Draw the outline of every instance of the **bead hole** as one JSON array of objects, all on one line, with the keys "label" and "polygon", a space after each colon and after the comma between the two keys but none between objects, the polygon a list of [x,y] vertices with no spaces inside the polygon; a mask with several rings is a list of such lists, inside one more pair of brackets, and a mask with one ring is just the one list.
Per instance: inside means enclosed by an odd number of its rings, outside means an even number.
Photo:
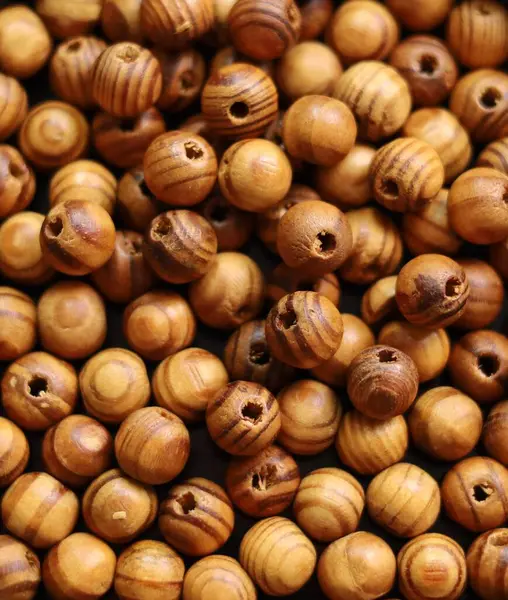
[{"label": "bead hole", "polygon": [[336,239],[334,235],[330,233],[324,231],[319,233],[316,237],[316,249],[318,253],[323,254],[328,254],[333,252],[336,248]]},{"label": "bead hole", "polygon": [[378,358],[380,363],[388,363],[397,362],[397,357],[394,351],[385,349],[378,352]]},{"label": "bead hole", "polygon": [[169,234],[170,230],[170,224],[168,219],[164,218],[161,218],[157,223],[154,228],[154,233],[162,237],[163,237]]},{"label": "bead hole", "polygon": [[176,499],[176,501],[180,507],[183,513],[187,515],[195,509],[197,505],[196,500],[194,496],[191,492],[187,492]]},{"label": "bead hole", "polygon": [[489,536],[489,544],[498,547],[508,546],[508,533],[500,533]]},{"label": "bead hole", "polygon": [[40,397],[44,395],[48,392],[48,382],[45,378],[36,376],[32,378],[28,384],[29,392],[32,397]]},{"label": "bead hole", "polygon": [[55,218],[48,222],[48,232],[51,237],[57,237],[62,233],[63,229],[63,222],[61,218],[59,217],[55,217]]},{"label": "bead hole", "polygon": [[263,343],[256,343],[251,345],[249,354],[249,358],[250,362],[259,365],[264,365],[269,363],[270,359],[270,354],[265,344]]},{"label": "bead hole", "polygon": [[297,317],[295,311],[291,309],[287,309],[286,311],[282,312],[279,316],[279,320],[282,325],[283,329],[289,329],[296,325],[297,321]]},{"label": "bead hole", "polygon": [[276,483],[277,466],[273,465],[269,464],[270,465],[263,465],[258,473],[254,473],[252,477],[252,488],[259,491],[266,491]]},{"label": "bead hole", "polygon": [[481,483],[474,486],[473,489],[473,497],[476,502],[485,502],[494,492],[493,487],[488,483]]},{"label": "bead hole", "polygon": [[498,89],[494,88],[488,88],[480,95],[480,103],[485,109],[490,110],[494,109],[498,104],[502,97],[501,93]]},{"label": "bead hole", "polygon": [[260,404],[253,402],[247,402],[241,409],[242,418],[251,422],[254,423],[258,422],[263,412],[263,408]]},{"label": "bead hole", "polygon": [[227,205],[221,204],[217,204],[211,209],[210,214],[211,220],[218,223],[223,223],[228,219],[229,213],[229,209]]},{"label": "bead hole", "polygon": [[128,46],[117,54],[118,59],[126,63],[131,63],[138,59],[140,53],[138,49],[132,46]]},{"label": "bead hole", "polygon": [[13,162],[9,162],[9,167],[8,165],[9,172],[14,178],[18,178],[22,176],[24,174],[24,170],[17,164]]},{"label": "bead hole", "polygon": [[483,374],[487,377],[490,377],[497,373],[500,367],[500,363],[498,357],[494,355],[485,354],[478,356],[477,361],[478,367]]},{"label": "bead hole", "polygon": [[67,52],[71,53],[75,53],[80,50],[81,46],[81,41],[79,40],[77,40],[72,42],[67,45]]},{"label": "bead hole", "polygon": [[195,80],[193,72],[189,70],[182,72],[180,79],[180,86],[183,91],[189,91],[196,87]]},{"label": "bead hole", "polygon": [[419,61],[420,71],[422,74],[430,76],[434,74],[438,66],[438,62],[435,56],[426,54],[421,56]]},{"label": "bead hole", "polygon": [[197,160],[203,157],[204,153],[201,147],[194,142],[185,142],[184,146],[186,157],[190,160]]},{"label": "bead hole", "polygon": [[383,179],[381,183],[381,193],[385,196],[389,198],[396,199],[399,195],[399,190],[397,182],[391,179]]},{"label": "bead hole", "polygon": [[249,107],[245,102],[239,101],[233,103],[229,108],[229,112],[232,117],[236,119],[243,119],[247,117],[249,113]]},{"label": "bead hole", "polygon": [[445,287],[445,293],[447,297],[454,297],[458,295],[460,291],[461,283],[459,279],[455,277],[452,277],[447,280]]}]

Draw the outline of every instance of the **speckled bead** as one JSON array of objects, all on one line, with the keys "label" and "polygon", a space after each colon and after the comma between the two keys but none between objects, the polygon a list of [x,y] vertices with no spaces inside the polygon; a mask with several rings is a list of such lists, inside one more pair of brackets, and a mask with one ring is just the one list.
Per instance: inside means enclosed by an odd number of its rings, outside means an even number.
[{"label": "speckled bead", "polygon": [[508,529],[500,529],[489,531],[479,536],[470,547],[467,553],[467,564],[469,584],[476,594],[483,600],[503,600],[508,593],[508,570],[504,560],[504,556],[508,543]]},{"label": "speckled bead", "polygon": [[184,580],[183,595],[183,600],[213,600],[218,596],[227,600],[256,600],[257,593],[251,579],[236,560],[228,556],[214,555],[198,560],[187,572]]},{"label": "speckled bead", "polygon": [[18,540],[8,535],[0,535],[0,570],[3,574],[0,578],[0,593],[5,600],[32,600],[36,597],[41,579],[41,572],[39,559],[35,553],[27,546]]},{"label": "speckled bead", "polygon": [[[30,450],[26,436],[23,432],[16,424],[4,417],[0,417],[0,488],[7,487],[12,483],[24,472],[29,460]],[[0,584],[0,592],[2,589]]]},{"label": "speckled bead", "polygon": [[26,117],[28,112],[28,98],[25,90],[16,78],[0,74],[0,141],[4,141],[16,132]]},{"label": "speckled bead", "polygon": [[266,289],[266,294],[268,299],[272,304],[277,302],[286,295],[299,291],[312,291],[322,295],[329,299],[334,305],[338,306],[341,298],[341,287],[337,276],[332,273],[328,273],[322,276],[309,273],[303,273],[298,269],[292,269],[283,263],[281,263],[274,269],[269,277]]},{"label": "speckled bead", "polygon": [[508,137],[506,137],[501,139],[494,141],[487,145],[479,155],[476,164],[477,167],[486,167],[493,168],[507,175],[508,175]]},{"label": "speckled bead", "polygon": [[37,315],[35,303],[29,296],[11,287],[1,286],[0,291],[0,361],[12,361],[26,354],[35,346],[37,338]]},{"label": "speckled bead", "polygon": [[508,429],[508,401],[504,400],[494,405],[489,413],[485,423],[482,436],[483,444],[488,454],[505,466],[508,466],[508,448],[505,442]]}]

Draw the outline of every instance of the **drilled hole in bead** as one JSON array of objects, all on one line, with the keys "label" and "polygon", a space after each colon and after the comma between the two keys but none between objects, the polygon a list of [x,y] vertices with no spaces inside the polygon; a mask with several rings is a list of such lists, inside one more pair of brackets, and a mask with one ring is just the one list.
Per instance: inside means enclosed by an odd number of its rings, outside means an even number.
[{"label": "drilled hole in bead", "polygon": [[478,367],[483,374],[487,377],[491,377],[497,373],[500,367],[500,363],[498,357],[494,355],[488,354],[483,354],[478,356],[477,361]]},{"label": "drilled hole in bead", "polygon": [[263,465],[258,473],[254,473],[252,477],[252,488],[259,491],[266,491],[276,483],[277,466],[270,464],[268,465]]},{"label": "drilled hole in bead", "polygon": [[473,497],[476,502],[483,502],[487,500],[494,492],[493,487],[488,483],[481,483],[474,486],[472,491],[473,493]]},{"label": "drilled hole in bead", "polygon": [[131,63],[138,59],[140,52],[138,49],[133,46],[128,46],[117,53],[117,58],[122,61],[126,63]]},{"label": "drilled hole in bead", "polygon": [[445,293],[447,297],[454,297],[458,295],[460,291],[461,285],[460,280],[456,277],[452,277],[447,280],[445,287]]},{"label": "drilled hole in bead", "polygon": [[171,228],[170,225],[169,220],[165,218],[161,218],[163,219],[159,219],[154,228],[154,233],[162,237],[163,237],[169,234]]},{"label": "drilled hole in bead", "polygon": [[135,120],[131,119],[122,119],[118,121],[118,129],[124,132],[130,132],[134,130],[135,128]]},{"label": "drilled hole in bead", "polygon": [[210,217],[213,222],[221,223],[225,222],[228,218],[229,214],[229,207],[223,204],[217,204],[213,206],[210,212]]},{"label": "drilled hole in bead", "polygon": [[188,514],[194,510],[197,505],[196,500],[194,496],[191,492],[187,492],[177,498],[176,501],[182,510],[183,514]]},{"label": "drilled hole in bead", "polygon": [[250,346],[249,358],[250,362],[259,365],[263,365],[267,364],[270,360],[270,355],[268,350],[265,344],[261,343],[255,343]]},{"label": "drilled hole in bead", "polygon": [[496,533],[489,536],[488,541],[489,544],[498,547],[508,546],[508,533],[501,532],[503,533]]},{"label": "drilled hole in bead", "polygon": [[294,310],[289,309],[279,314],[278,318],[282,327],[285,329],[289,329],[293,327],[297,322],[297,318],[296,314]]},{"label": "drilled hole in bead", "polygon": [[498,89],[494,88],[488,88],[483,91],[479,99],[481,106],[487,110],[491,110],[495,109],[502,97],[501,93]]},{"label": "drilled hole in bead", "polygon": [[56,217],[51,220],[48,223],[47,229],[48,233],[51,237],[57,237],[62,233],[63,229],[63,222],[61,218],[60,217]]},{"label": "drilled hole in bead", "polygon": [[336,239],[334,235],[328,232],[322,232],[319,233],[316,237],[316,244],[315,244],[317,252],[321,254],[328,254],[333,252],[336,248]]},{"label": "drilled hole in bead", "polygon": [[435,56],[429,54],[425,54],[420,57],[419,62],[420,71],[422,74],[430,76],[434,74],[438,66],[438,62]]},{"label": "drilled hole in bead", "polygon": [[36,376],[31,379],[28,384],[29,393],[33,397],[40,397],[44,395],[48,392],[48,382],[45,378]]},{"label": "drilled hole in bead", "polygon": [[72,42],[67,45],[67,52],[71,53],[75,53],[81,49],[81,41],[79,40],[77,40]]},{"label": "drilled hole in bead", "polygon": [[11,161],[8,166],[9,172],[14,178],[18,178],[24,175],[24,170],[17,164]]},{"label": "drilled hole in bead", "polygon": [[186,157],[190,160],[198,160],[202,158],[204,154],[203,150],[199,145],[194,142],[185,142],[184,146]]},{"label": "drilled hole in bead", "polygon": [[180,77],[180,86],[183,91],[187,91],[192,90],[195,86],[195,78],[193,72],[188,70],[183,72]]},{"label": "drilled hole in bead", "polygon": [[397,357],[394,351],[386,349],[379,351],[377,355],[380,363],[390,363],[395,362],[397,361]]},{"label": "drilled hole in bead", "polygon": [[263,412],[263,409],[261,405],[257,403],[250,401],[243,405],[242,410],[241,408],[242,419],[250,421],[254,423],[258,422]]},{"label": "drilled hole in bead", "polygon": [[232,104],[229,108],[229,112],[232,117],[236,119],[243,119],[247,117],[249,113],[249,108],[246,103],[241,101],[237,101]]},{"label": "drilled hole in bead", "polygon": [[399,190],[397,182],[391,179],[383,179],[381,183],[381,192],[384,196],[389,198],[396,199],[399,195]]}]

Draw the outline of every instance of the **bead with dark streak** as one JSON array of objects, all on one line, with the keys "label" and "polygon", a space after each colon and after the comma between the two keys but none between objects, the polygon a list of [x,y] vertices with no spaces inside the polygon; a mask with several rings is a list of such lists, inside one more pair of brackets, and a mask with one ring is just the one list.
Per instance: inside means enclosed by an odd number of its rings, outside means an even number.
[{"label": "bead with dark streak", "polygon": [[288,294],[298,291],[313,291],[327,297],[334,305],[338,306],[341,298],[341,289],[339,281],[336,275],[332,273],[328,273],[324,275],[315,275],[312,273],[303,273],[298,269],[292,269],[283,263],[280,263],[272,272],[269,278],[266,290],[266,295],[270,303],[276,303],[283,297]]},{"label": "bead with dark streak", "polygon": [[508,529],[502,528],[489,531],[479,536],[470,547],[467,553],[468,583],[481,600],[503,600],[508,594],[508,565],[505,558],[508,541]]},{"label": "bead with dark streak", "polygon": [[28,110],[28,99],[26,91],[15,78],[0,74],[0,141],[3,141],[10,137],[20,126],[26,117]]},{"label": "bead with dark streak", "polygon": [[7,145],[0,145],[0,219],[25,210],[32,201],[34,197],[36,189],[36,180],[32,170],[25,161],[24,157],[14,147]]},{"label": "bead with dark streak", "polygon": [[117,195],[117,210],[119,218],[125,227],[134,231],[144,233],[151,222],[157,215],[160,211],[157,200],[148,188],[144,180],[144,174],[142,166],[137,166],[124,174],[119,181]]},{"label": "bead with dark streak", "polygon": [[311,40],[318,38],[325,29],[329,22],[333,12],[334,6],[332,0],[299,0],[297,4],[300,10],[301,16],[301,20],[300,41]]},{"label": "bead with dark streak", "polygon": [[[27,439],[24,433],[16,424],[4,417],[0,417],[0,488],[8,486],[18,478],[25,470],[29,459],[30,451]],[[0,591],[2,589],[0,583]]]},{"label": "bead with dark streak", "polygon": [[257,600],[256,590],[250,578],[237,561],[229,556],[219,555],[213,555],[197,561],[186,573],[183,590],[183,600],[201,600],[208,595],[208,590],[213,590],[214,595],[231,600]]},{"label": "bead with dark streak", "polygon": [[0,361],[12,361],[27,353],[35,346],[37,338],[37,316],[35,304],[29,296],[13,288],[7,287],[0,287]]},{"label": "bead with dark streak", "polygon": [[[387,317],[393,317],[397,312],[397,306],[395,298],[397,276],[393,275],[379,279],[367,289],[362,298],[361,309],[361,315],[363,322],[367,325],[371,326],[378,323]],[[408,213],[408,216],[412,213]]]},{"label": "bead with dark streak", "polygon": [[41,581],[41,572],[39,559],[35,553],[27,546],[18,540],[8,535],[0,535],[0,571],[2,575],[0,578],[0,596],[6,600],[33,600],[36,596],[39,585]]},{"label": "bead with dark streak", "polygon": [[488,454],[505,466],[508,466],[508,449],[506,442],[508,431],[508,400],[503,400],[494,406],[489,413],[484,426],[482,437],[484,446]]},{"label": "bead with dark streak", "polygon": [[144,35],[141,30],[140,11],[142,0],[104,0],[101,18],[101,26],[104,33],[109,39],[115,42],[126,41],[130,41],[142,44]]},{"label": "bead with dark streak", "polygon": [[485,147],[478,157],[476,164],[477,167],[488,167],[496,169],[508,176],[508,137],[503,138],[492,142],[487,146]]}]

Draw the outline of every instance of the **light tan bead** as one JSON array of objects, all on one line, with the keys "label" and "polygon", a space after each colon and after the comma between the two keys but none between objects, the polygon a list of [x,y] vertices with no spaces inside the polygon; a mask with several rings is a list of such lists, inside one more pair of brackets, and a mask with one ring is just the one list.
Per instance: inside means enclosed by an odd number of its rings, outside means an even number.
[{"label": "light tan bead", "polygon": [[140,11],[142,0],[103,0],[103,6],[101,18],[101,24],[104,34],[111,40],[115,42],[128,41],[139,43],[143,42],[144,35],[141,30]]},{"label": "light tan bead", "polygon": [[471,587],[481,600],[503,600],[508,592],[508,570],[504,560],[504,556],[508,545],[508,529],[502,528],[489,531],[478,537],[469,548],[467,555],[468,578]]},{"label": "light tan bead", "polygon": [[489,167],[498,170],[507,175],[508,175],[508,137],[493,141],[485,147],[478,157],[476,164],[479,167]]},{"label": "light tan bead", "polygon": [[12,361],[29,352],[35,345],[37,337],[37,316],[35,304],[29,296],[13,288],[0,286],[0,361]]},{"label": "light tan bead", "polygon": [[5,600],[33,600],[37,594],[38,589],[41,579],[41,572],[39,559],[35,553],[27,546],[18,540],[8,535],[0,535],[0,578],[0,595]]},{"label": "light tan bead", "polygon": [[388,276],[380,279],[370,286],[364,294],[362,298],[361,309],[361,314],[363,322],[368,325],[374,325],[388,316],[392,316],[397,310],[397,306],[395,298],[397,276]]},{"label": "light tan bead", "polygon": [[[24,471],[29,460],[30,450],[26,436],[20,428],[13,422],[3,417],[0,417],[0,488],[8,486],[16,480]],[[2,589],[0,583],[0,591]]]},{"label": "light tan bead", "polygon": [[10,137],[20,126],[26,117],[28,110],[28,98],[25,90],[15,78],[0,74],[0,141],[3,141]]},{"label": "light tan bead", "polygon": [[486,420],[482,436],[484,446],[488,454],[500,462],[505,466],[508,466],[508,447],[506,443],[508,428],[508,400],[504,400],[493,406]]},{"label": "light tan bead", "polygon": [[406,0],[387,0],[386,4],[396,18],[400,20],[405,26],[412,30],[421,31],[427,31],[433,29],[439,25],[444,21],[452,6],[454,0],[435,0],[429,4],[428,0],[415,0],[409,4]]},{"label": "light tan bead", "polygon": [[182,600],[215,600],[219,598],[223,600],[257,600],[257,593],[251,579],[236,560],[228,556],[214,555],[198,560],[187,572],[184,581]]},{"label": "light tan bead", "polygon": [[37,12],[41,16],[49,30],[54,37],[64,38],[84,34],[93,28],[99,21],[103,3],[103,0],[37,0],[36,7]]},{"label": "light tan bead", "polygon": [[0,147],[0,218],[3,218],[26,209],[33,199],[36,191],[36,179],[32,170],[28,165],[23,156],[12,146],[2,144]]}]

